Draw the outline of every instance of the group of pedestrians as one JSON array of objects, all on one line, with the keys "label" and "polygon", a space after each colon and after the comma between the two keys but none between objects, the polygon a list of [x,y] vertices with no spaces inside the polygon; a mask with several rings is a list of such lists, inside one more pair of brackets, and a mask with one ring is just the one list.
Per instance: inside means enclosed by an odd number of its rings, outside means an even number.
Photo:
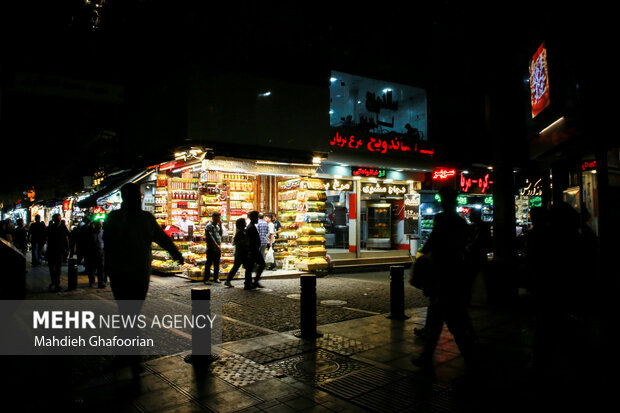
[{"label": "group of pedestrians", "polygon": [[[226,278],[224,284],[228,287],[232,287],[231,281],[242,266],[245,270],[244,289],[249,290],[263,287],[259,281],[264,270],[276,268],[274,259],[270,264],[266,262],[267,253],[273,254],[273,244],[281,227],[273,213],[262,214],[255,210],[248,213],[248,218],[239,218],[235,223],[235,234],[233,238],[234,251],[234,263]],[[207,259],[204,272],[204,282],[210,286],[211,282],[220,283],[219,272],[223,231],[221,221],[221,216],[219,212],[213,212],[211,221],[205,227],[206,248]],[[211,276],[211,267],[213,267],[213,276]]]}]

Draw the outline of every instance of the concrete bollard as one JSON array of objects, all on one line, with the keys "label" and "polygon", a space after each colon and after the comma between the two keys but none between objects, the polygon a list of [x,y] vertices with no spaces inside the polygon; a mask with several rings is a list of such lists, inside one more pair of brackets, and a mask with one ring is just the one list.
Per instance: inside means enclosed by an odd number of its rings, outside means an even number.
[{"label": "concrete bollard", "polygon": [[406,315],[404,311],[405,308],[404,303],[405,302],[404,295],[404,266],[390,266],[390,308],[391,312],[389,318],[395,320],[405,320],[411,317]]},{"label": "concrete bollard", "polygon": [[[218,355],[212,354],[211,329],[203,329],[195,327],[192,330],[192,354],[186,356],[184,359],[187,363],[198,364],[208,364],[218,359]],[[210,298],[211,300],[211,290],[207,287],[199,287],[191,289],[191,295],[192,315],[194,319],[199,315],[211,315]]]},{"label": "concrete bollard", "polygon": [[77,259],[72,257],[68,259],[68,286],[67,290],[70,291],[75,290],[77,287],[78,276],[77,273]]},{"label": "concrete bollard", "polygon": [[301,291],[300,302],[300,332],[295,334],[298,338],[311,339],[322,337],[322,334],[317,332],[317,305],[316,282],[316,275],[312,274],[304,274],[300,276],[300,287]]}]

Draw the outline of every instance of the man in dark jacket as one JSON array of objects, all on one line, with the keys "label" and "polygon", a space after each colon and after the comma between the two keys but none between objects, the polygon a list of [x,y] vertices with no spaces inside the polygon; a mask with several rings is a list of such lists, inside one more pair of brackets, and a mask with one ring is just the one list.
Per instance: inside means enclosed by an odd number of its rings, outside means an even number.
[{"label": "man in dark jacket", "polygon": [[40,264],[42,259],[41,255],[41,251],[45,241],[46,226],[41,220],[40,214],[35,216],[35,221],[31,223],[28,231],[28,236],[31,246],[32,262],[32,266],[36,266]]},{"label": "man in dark jacket", "polygon": [[47,259],[50,272],[51,282],[49,287],[50,291],[59,292],[61,289],[60,285],[61,267],[63,259],[65,255],[68,243],[69,232],[65,225],[61,224],[61,218],[60,214],[54,214],[49,226],[46,231],[47,245],[46,259]]},{"label": "man in dark jacket", "polygon": [[431,254],[432,264],[432,280],[425,291],[430,301],[425,329],[425,346],[421,357],[411,361],[417,366],[424,368],[432,368],[433,354],[437,345],[444,323],[446,323],[468,367],[476,367],[473,350],[474,340],[472,336],[473,332],[467,309],[468,289],[469,285],[467,276],[463,275],[464,261],[466,245],[470,237],[470,228],[464,219],[456,213],[456,191],[451,188],[442,188],[439,192],[443,211],[436,215],[432,232],[422,249],[423,254]]},{"label": "man in dark jacket", "polygon": [[[265,267],[265,261],[260,249],[261,249],[261,237],[257,228],[257,225],[259,221],[259,211],[251,211],[248,215],[250,222],[247,228],[247,233],[249,240],[249,253],[248,266],[246,269],[244,289],[249,290],[257,288],[264,288],[259,282],[260,278]],[[256,275],[254,281],[252,281],[252,270],[256,264]]]}]

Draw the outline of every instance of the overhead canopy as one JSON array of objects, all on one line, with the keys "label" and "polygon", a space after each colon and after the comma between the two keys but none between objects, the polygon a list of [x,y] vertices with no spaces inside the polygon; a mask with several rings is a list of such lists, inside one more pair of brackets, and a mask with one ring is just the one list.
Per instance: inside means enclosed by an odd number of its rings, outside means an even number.
[{"label": "overhead canopy", "polygon": [[126,170],[112,176],[105,180],[102,184],[103,188],[84,199],[77,202],[77,206],[81,208],[88,208],[97,206],[100,200],[109,196],[119,189],[124,185],[128,183],[135,183],[145,178],[156,170],[153,168],[146,168],[148,169],[132,170]]}]

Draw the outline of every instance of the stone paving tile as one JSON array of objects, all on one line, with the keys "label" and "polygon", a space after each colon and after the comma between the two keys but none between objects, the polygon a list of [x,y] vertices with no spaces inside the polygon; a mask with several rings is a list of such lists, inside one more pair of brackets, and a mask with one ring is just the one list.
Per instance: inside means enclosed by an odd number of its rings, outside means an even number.
[{"label": "stone paving tile", "polygon": [[150,412],[188,403],[190,399],[187,395],[180,392],[172,387],[167,387],[154,392],[143,393],[137,396],[134,400],[137,405]]},{"label": "stone paving tile", "polygon": [[292,395],[297,395],[298,393],[296,388],[276,378],[256,382],[245,386],[243,386],[243,390],[248,393],[255,396],[255,397],[266,401]]}]

